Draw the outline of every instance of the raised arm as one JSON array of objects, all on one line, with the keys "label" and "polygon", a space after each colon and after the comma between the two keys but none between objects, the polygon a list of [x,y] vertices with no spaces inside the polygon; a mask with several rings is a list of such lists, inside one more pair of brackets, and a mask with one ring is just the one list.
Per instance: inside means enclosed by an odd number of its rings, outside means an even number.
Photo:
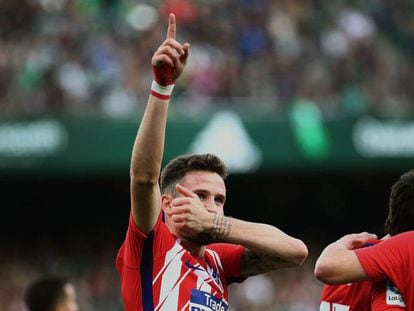
[{"label": "raised arm", "polygon": [[359,261],[357,256],[353,250],[359,248],[370,240],[376,239],[375,235],[364,232],[363,233],[346,235],[340,239],[326,247],[316,261],[314,273],[316,278],[325,283],[333,285],[365,280],[367,276]]},{"label": "raised arm", "polygon": [[160,192],[158,181],[161,168],[164,146],[166,125],[168,106],[170,100],[170,96],[176,80],[182,73],[186,63],[189,52],[189,44],[187,43],[182,45],[176,41],[176,24],[174,15],[170,13],[166,40],[161,45],[154,54],[151,61],[153,68],[154,76],[154,80],[151,87],[151,93],[134,143],[131,160],[130,175],[131,210],[135,223],[143,232],[148,233],[153,229],[160,212]]}]

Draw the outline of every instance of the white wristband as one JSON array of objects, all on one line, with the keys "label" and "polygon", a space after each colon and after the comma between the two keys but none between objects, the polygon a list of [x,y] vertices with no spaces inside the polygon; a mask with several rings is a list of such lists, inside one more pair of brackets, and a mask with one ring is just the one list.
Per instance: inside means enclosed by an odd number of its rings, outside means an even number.
[{"label": "white wristband", "polygon": [[161,85],[154,80],[153,79],[151,86],[151,94],[161,99],[168,99],[170,98],[175,85],[176,84],[170,84],[165,86]]}]

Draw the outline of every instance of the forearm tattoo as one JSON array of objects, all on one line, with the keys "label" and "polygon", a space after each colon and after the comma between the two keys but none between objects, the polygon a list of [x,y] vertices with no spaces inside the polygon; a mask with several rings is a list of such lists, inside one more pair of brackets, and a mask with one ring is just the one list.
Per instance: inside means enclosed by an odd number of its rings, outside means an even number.
[{"label": "forearm tattoo", "polygon": [[222,240],[228,237],[231,231],[231,217],[221,216],[215,213],[213,223],[213,228],[211,233],[212,237],[216,240]]},{"label": "forearm tattoo", "polygon": [[249,276],[267,272],[283,267],[287,262],[287,261],[279,257],[265,254],[246,249],[242,257],[241,270],[244,276]]}]

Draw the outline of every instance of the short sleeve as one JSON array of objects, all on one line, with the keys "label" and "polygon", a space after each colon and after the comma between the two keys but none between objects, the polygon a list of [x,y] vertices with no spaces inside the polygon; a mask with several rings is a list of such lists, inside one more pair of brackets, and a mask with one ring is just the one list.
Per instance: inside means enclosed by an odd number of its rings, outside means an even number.
[{"label": "short sleeve", "polygon": [[161,213],[154,227],[153,231],[147,235],[140,230],[135,223],[133,219],[132,214],[130,214],[128,228],[125,240],[118,253],[117,258],[117,266],[138,267],[140,264],[141,256],[144,244],[144,242],[148,237],[150,235],[154,234],[154,232],[158,232],[162,222]]},{"label": "short sleeve", "polygon": [[414,251],[412,248],[412,244],[414,239],[414,232],[409,232],[397,235],[375,246],[356,250],[354,250],[361,264],[367,275],[371,280],[376,281],[384,280],[388,278],[393,281],[396,285],[400,284],[398,289],[403,290],[404,279],[408,275],[410,264]]},{"label": "short sleeve", "polygon": [[215,244],[211,244],[208,248],[216,252],[220,258],[223,269],[227,283],[230,284],[235,282],[239,283],[247,279],[240,276],[241,259],[245,249],[243,246],[239,245],[230,244],[222,243],[217,243]]}]

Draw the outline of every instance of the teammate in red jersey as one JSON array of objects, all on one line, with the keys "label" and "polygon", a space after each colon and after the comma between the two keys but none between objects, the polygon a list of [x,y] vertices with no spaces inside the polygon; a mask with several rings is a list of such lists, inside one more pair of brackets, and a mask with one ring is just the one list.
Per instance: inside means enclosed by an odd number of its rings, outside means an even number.
[{"label": "teammate in red jersey", "polygon": [[177,42],[175,16],[170,13],[167,37],[152,57],[154,77],[147,106],[133,147],[130,172],[131,184],[131,211],[126,238],[118,253],[116,264],[121,280],[122,297],[126,311],[157,310],[228,310],[227,286],[233,282],[241,281],[246,277],[285,267],[294,267],[302,264],[307,255],[307,249],[303,242],[270,225],[248,222],[224,216],[223,210],[226,198],[226,167],[219,158],[211,154],[197,155],[183,155],[170,162],[164,169],[158,185],[163,153],[168,105],[175,81],[182,74],[190,52],[190,44]]},{"label": "teammate in red jersey", "polygon": [[328,284],[340,284],[368,280],[372,282],[371,295],[371,310],[414,310],[414,253],[414,171],[412,170],[401,176],[392,188],[389,205],[389,214],[385,226],[385,230],[391,236],[377,245],[371,247],[361,248],[359,247],[376,236],[365,232],[347,235],[326,247],[316,262],[315,271],[315,277]]},{"label": "teammate in red jersey", "polygon": [[370,295],[371,287],[371,282],[367,281],[359,282],[340,285],[324,285],[322,292],[321,298],[320,311],[371,311],[371,299]]},{"label": "teammate in red jersey", "polygon": [[[320,311],[360,311],[383,310],[397,310],[401,311],[406,310],[405,305],[399,293],[396,289],[392,290],[393,286],[389,281],[380,281],[378,282],[366,281],[337,285],[329,285],[325,284],[322,291],[321,298]],[[370,240],[364,247],[375,245],[383,240]],[[399,304],[393,303],[393,307],[391,309],[389,302],[392,300],[400,302]],[[386,235],[385,239],[389,237]]]},{"label": "teammate in red jersey", "polygon": [[[322,291],[321,298],[320,311],[371,311],[371,293],[372,283],[369,281],[363,281],[359,282],[337,285],[329,285],[325,284]],[[381,240],[372,240],[363,247],[371,246],[378,243]]]}]

